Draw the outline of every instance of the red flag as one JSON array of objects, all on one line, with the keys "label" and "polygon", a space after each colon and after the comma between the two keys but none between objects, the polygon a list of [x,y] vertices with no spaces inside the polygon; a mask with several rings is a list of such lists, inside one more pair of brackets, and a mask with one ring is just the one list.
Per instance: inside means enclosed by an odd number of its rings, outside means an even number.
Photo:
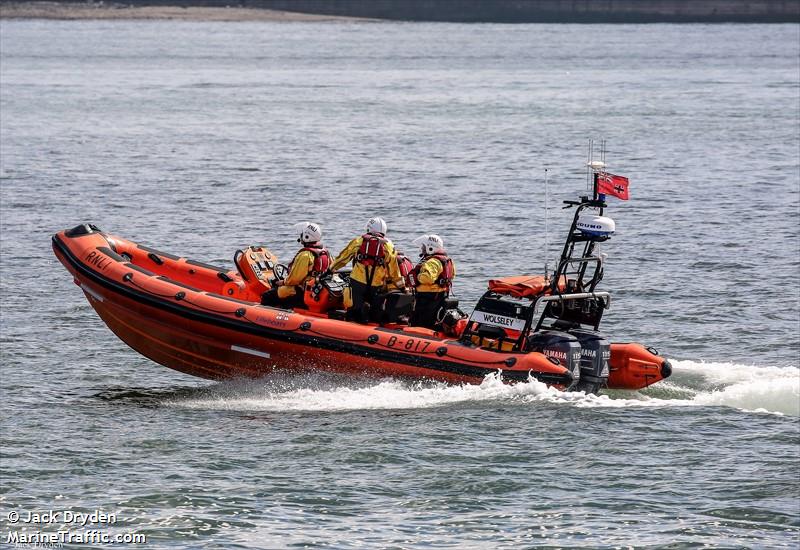
[{"label": "red flag", "polygon": [[598,173],[598,193],[610,195],[614,196],[622,200],[628,200],[629,198],[628,190],[629,182],[628,178],[607,173]]}]

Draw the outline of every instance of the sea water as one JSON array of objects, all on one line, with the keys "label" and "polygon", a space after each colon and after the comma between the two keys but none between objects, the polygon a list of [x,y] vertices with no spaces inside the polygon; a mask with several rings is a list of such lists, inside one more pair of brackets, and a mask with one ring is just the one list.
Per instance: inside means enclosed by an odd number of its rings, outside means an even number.
[{"label": "sea water", "polygon": [[[712,547],[796,548],[800,534],[800,340],[800,221],[800,28],[796,25],[485,25],[381,23],[208,23],[161,21],[3,21],[0,25],[0,276],[2,307],[0,535],[86,529],[146,535],[149,547],[272,548],[303,546],[339,548]],[[288,261],[297,246],[290,225],[305,219],[322,223],[327,245],[336,252],[375,214],[386,218],[395,245],[414,256],[413,239],[422,233],[439,233],[459,268],[454,291],[468,312],[491,277],[540,272],[557,257],[572,214],[560,202],[586,192],[586,147],[589,139],[606,139],[609,171],[631,178],[631,201],[609,201],[618,232],[602,249],[608,256],[603,287],[614,295],[602,327],[614,342],[637,341],[656,348],[674,364],[673,377],[646,390],[589,395],[559,393],[535,381],[508,386],[492,376],[472,387],[394,379],[355,379],[322,373],[213,384],[166,369],[131,351],[104,326],[50,250],[51,234],[83,222],[166,251],[231,268],[235,249],[262,242]],[[93,514],[91,526],[65,522],[66,514]],[[55,519],[52,523],[22,522],[31,512]]]}]

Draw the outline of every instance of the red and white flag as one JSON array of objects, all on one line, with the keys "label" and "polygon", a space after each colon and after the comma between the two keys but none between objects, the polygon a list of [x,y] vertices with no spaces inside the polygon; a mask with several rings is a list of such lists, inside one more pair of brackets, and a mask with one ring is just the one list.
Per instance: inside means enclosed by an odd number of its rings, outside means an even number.
[{"label": "red and white flag", "polygon": [[600,194],[605,194],[614,196],[622,200],[628,200],[629,196],[628,192],[629,182],[628,178],[608,173],[598,173],[598,187],[597,192]]}]

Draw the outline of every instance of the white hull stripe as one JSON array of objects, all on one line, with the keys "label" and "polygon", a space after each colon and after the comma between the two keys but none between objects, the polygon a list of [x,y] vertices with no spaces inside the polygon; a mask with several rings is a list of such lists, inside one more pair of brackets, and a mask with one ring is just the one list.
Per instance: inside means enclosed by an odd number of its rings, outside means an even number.
[{"label": "white hull stripe", "polygon": [[84,292],[86,293],[98,301],[103,302],[104,298],[99,294],[83,284],[80,285]]},{"label": "white hull stripe", "polygon": [[235,345],[231,345],[231,350],[256,356],[268,359],[271,357],[269,353]]}]

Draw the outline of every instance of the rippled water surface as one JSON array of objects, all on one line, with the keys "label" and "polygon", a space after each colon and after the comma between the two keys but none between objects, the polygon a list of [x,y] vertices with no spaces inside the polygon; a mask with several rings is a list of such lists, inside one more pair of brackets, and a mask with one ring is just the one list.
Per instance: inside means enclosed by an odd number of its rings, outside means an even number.
[{"label": "rippled water surface", "polygon": [[[98,510],[117,514],[111,531],[145,533],[151,547],[519,548],[631,546],[797,548],[800,535],[800,360],[800,28],[796,25],[640,26],[367,24],[3,21],[0,25],[0,223],[2,303],[2,531],[56,531],[59,527],[11,524],[9,511]],[[394,242],[410,251],[413,237],[432,230],[443,236],[460,269],[455,292],[465,305],[475,302],[489,277],[540,271],[570,222],[557,203],[585,190],[585,147],[589,137],[608,139],[611,170],[630,177],[632,200],[610,207],[619,232],[604,248],[609,255],[604,285],[616,298],[603,324],[611,339],[655,346],[676,365],[673,378],[647,390],[594,396],[562,394],[534,382],[507,387],[490,376],[479,387],[276,373],[258,382],[207,383],[160,367],[125,347],[100,321],[49,248],[52,233],[81,222],[181,255],[229,266],[235,248],[264,242],[286,259],[294,252],[290,224],[306,218],[322,222],[329,247],[339,250],[374,213],[387,218]],[[544,168],[550,173],[549,247],[545,247]]]}]

